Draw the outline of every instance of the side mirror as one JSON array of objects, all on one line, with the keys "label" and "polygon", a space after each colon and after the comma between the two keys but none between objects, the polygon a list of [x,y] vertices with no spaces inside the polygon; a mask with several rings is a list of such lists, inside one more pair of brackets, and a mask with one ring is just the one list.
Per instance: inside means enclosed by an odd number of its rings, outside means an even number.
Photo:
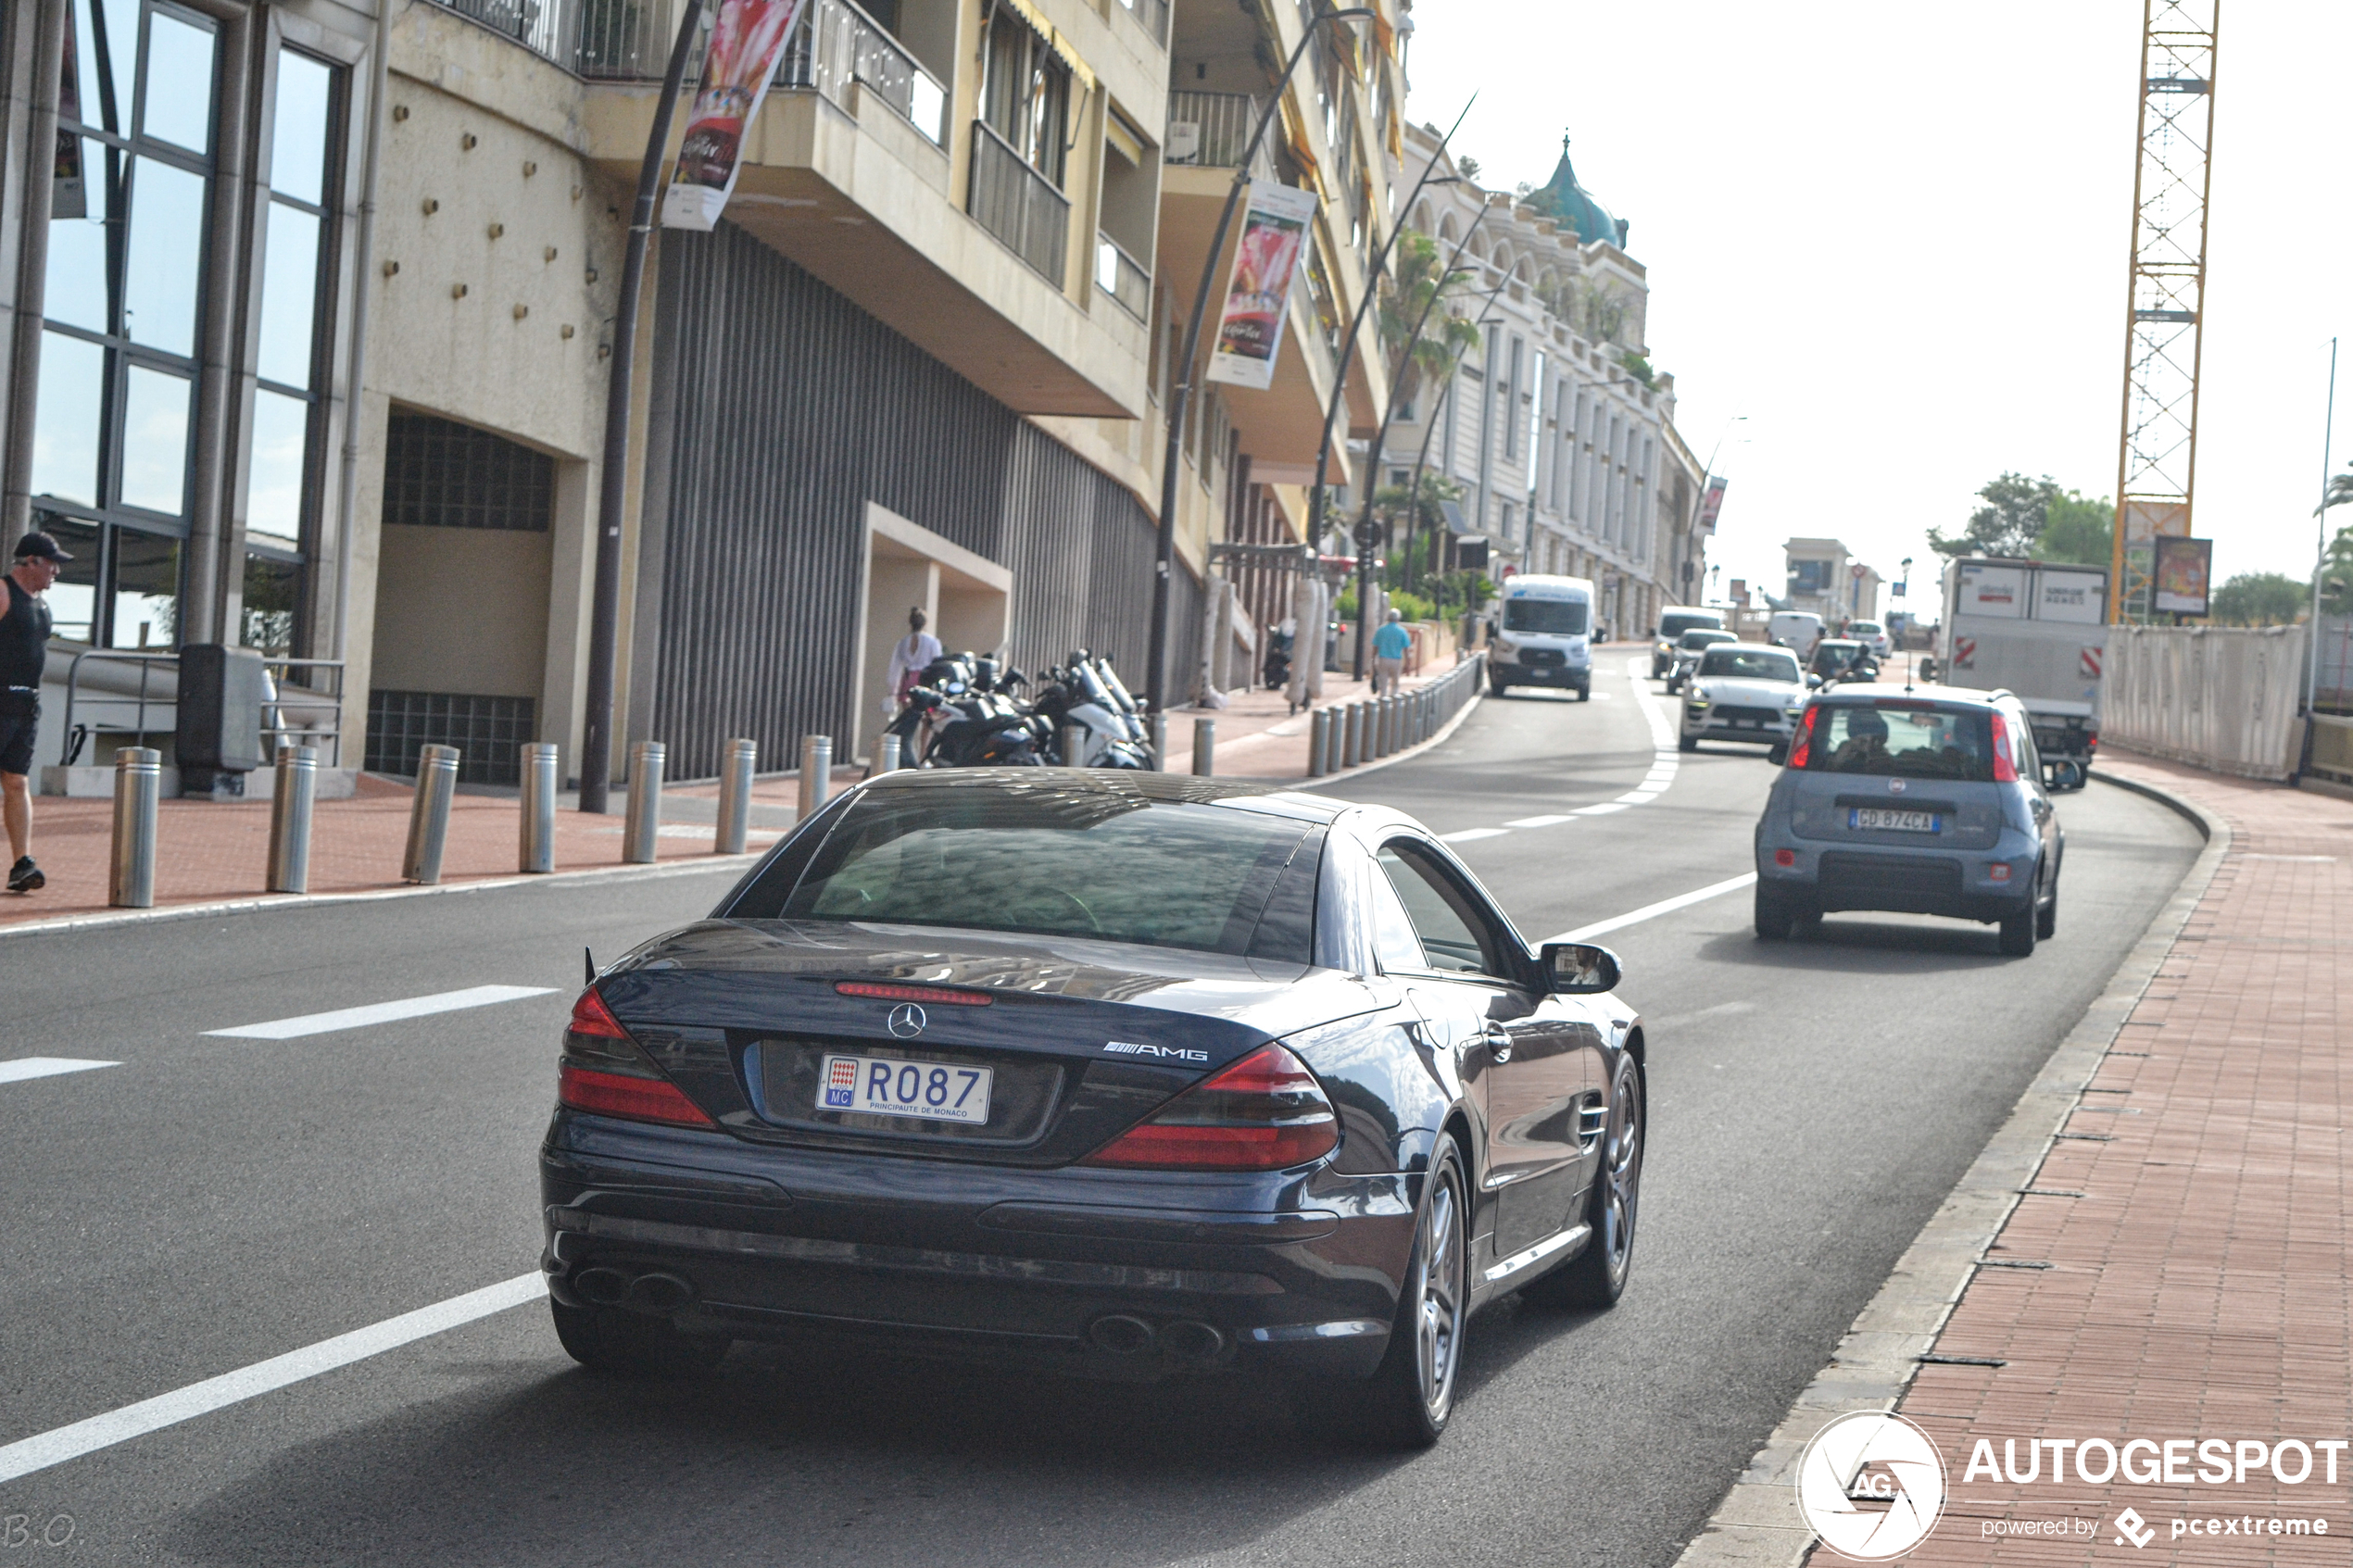
[{"label": "side mirror", "polygon": [[1612,950],[1596,945],[1575,943],[1549,943],[1541,949],[1540,961],[1553,994],[1560,995],[1601,993],[1614,990],[1621,979],[1621,965]]},{"label": "side mirror", "polygon": [[2083,789],[2087,783],[2087,771],[2082,762],[2070,759],[2045,762],[2045,787],[2053,791],[2070,792]]},{"label": "side mirror", "polygon": [[1775,741],[1768,755],[1769,762],[1777,766],[1786,765],[1792,746],[1787,739]]},{"label": "side mirror", "polygon": [[1810,672],[1806,675],[1806,684],[1809,689],[1818,689],[1824,684],[1822,678],[1819,674]]}]

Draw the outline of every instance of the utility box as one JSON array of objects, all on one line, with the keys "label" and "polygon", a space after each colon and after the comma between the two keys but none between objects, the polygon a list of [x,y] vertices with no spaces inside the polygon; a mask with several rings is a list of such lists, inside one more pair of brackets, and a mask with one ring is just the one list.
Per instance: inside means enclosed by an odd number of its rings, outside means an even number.
[{"label": "utility box", "polygon": [[252,649],[217,645],[184,646],[180,654],[175,759],[180,769],[182,795],[202,797],[242,797],[245,775],[263,764],[261,725],[268,684],[262,655]]}]

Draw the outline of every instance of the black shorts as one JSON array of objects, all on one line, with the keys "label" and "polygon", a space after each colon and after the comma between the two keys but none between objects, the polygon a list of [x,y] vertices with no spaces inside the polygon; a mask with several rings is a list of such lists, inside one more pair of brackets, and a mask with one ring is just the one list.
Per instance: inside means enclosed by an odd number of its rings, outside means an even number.
[{"label": "black shorts", "polygon": [[27,775],[31,772],[39,720],[37,705],[30,712],[19,713],[6,705],[0,705],[0,772]]}]

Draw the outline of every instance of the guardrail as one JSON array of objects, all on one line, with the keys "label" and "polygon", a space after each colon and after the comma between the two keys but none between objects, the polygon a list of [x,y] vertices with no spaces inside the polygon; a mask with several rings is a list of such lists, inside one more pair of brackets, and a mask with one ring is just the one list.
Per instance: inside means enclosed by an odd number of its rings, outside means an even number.
[{"label": "guardrail", "polygon": [[2317,714],[2308,717],[2312,729],[2309,766],[2306,771],[2339,784],[2353,784],[2353,719]]},{"label": "guardrail", "polygon": [[1070,205],[1068,199],[983,120],[974,124],[972,179],[967,209],[973,218],[1058,288],[1063,286]]},{"label": "guardrail", "polygon": [[1151,274],[1111,237],[1099,232],[1096,276],[1097,287],[1140,322],[1149,322]]}]

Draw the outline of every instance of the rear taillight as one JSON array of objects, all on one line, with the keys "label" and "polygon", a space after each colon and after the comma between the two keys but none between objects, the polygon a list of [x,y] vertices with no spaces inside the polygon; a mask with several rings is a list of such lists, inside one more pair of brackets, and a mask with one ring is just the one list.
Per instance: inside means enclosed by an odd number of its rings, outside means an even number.
[{"label": "rear taillight", "polygon": [[713,1127],[717,1124],[648,1060],[610,1010],[593,985],[577,999],[564,1036],[564,1052],[560,1070],[560,1101],[565,1106],[590,1113],[681,1125]]},{"label": "rear taillight", "polygon": [[1818,708],[1809,704],[1801,716],[1797,727],[1795,738],[1788,756],[1788,767],[1803,770],[1807,767]]},{"label": "rear taillight", "polygon": [[1338,1126],[1332,1105],[1302,1061],[1283,1047],[1269,1044],[1179,1095],[1158,1115],[1134,1127],[1083,1162],[1093,1165],[1212,1171],[1277,1170],[1320,1159],[1338,1146]]},{"label": "rear taillight", "polygon": [[1796,864],[1796,854],[1794,850],[1787,848],[1779,848],[1774,851],[1774,862],[1777,867],[1784,869],[1793,868]]},{"label": "rear taillight", "polygon": [[2012,756],[2008,729],[2003,715],[1997,711],[1991,714],[1992,736],[1994,758],[1994,777],[1995,782],[2018,782],[2018,776]]}]

